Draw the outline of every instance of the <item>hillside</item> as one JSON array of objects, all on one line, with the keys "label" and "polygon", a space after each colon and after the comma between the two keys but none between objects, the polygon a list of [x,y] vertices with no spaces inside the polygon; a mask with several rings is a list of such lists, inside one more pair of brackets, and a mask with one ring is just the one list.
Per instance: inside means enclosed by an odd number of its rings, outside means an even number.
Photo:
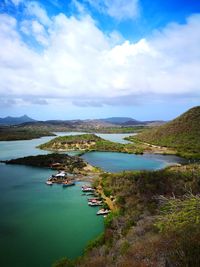
[{"label": "hillside", "polygon": [[55,134],[48,131],[49,130],[23,128],[15,126],[1,126],[0,129],[0,141],[4,141],[21,140],[29,140],[42,137],[45,136],[55,136]]},{"label": "hillside", "polygon": [[94,150],[101,151],[102,151],[124,152],[125,146],[122,144],[115,143],[107,140],[105,140],[93,134],[82,134],[80,135],[76,135],[64,136],[58,137],[53,139],[48,142],[41,145],[38,147],[41,149],[52,151],[67,151],[71,150],[80,151],[96,151]]},{"label": "hillside", "polygon": [[127,117],[111,117],[109,118],[99,119],[99,121],[108,122],[108,123],[117,124],[121,124],[125,123],[129,121],[133,121],[137,123],[138,125],[140,122],[134,119]]},{"label": "hillside", "polygon": [[147,130],[139,134],[135,137],[129,138],[129,140],[137,140],[159,146],[164,146],[177,149],[178,154],[179,152],[182,156],[195,157],[200,157],[200,105],[189,110],[183,114],[172,121],[167,123],[164,125]]},{"label": "hillside", "polygon": [[109,267],[170,267],[174,266],[181,267],[200,267],[200,222],[199,218],[200,214],[200,185],[199,181],[200,169],[200,164],[189,165],[172,167],[157,171],[126,172],[113,174],[102,174],[98,181],[95,181],[96,186],[101,185],[105,194],[108,198],[112,199],[118,209],[111,212],[105,219],[105,231],[95,240],[90,242],[85,252],[84,256],[74,261],[63,259],[54,264],[53,267],[100,267],[104,266]]},{"label": "hillside", "polygon": [[26,165],[38,167],[45,167],[52,168],[53,163],[54,164],[59,164],[59,169],[63,169],[71,173],[77,172],[81,170],[88,165],[86,163],[82,158],[75,156],[70,156],[66,154],[59,154],[53,153],[51,154],[43,155],[31,156],[20,158],[3,161],[4,163],[9,164]]}]

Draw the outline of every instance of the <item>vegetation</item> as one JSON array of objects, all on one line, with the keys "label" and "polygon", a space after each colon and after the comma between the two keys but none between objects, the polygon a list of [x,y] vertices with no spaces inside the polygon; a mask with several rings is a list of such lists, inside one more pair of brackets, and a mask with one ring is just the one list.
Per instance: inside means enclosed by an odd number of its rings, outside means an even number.
[{"label": "vegetation", "polygon": [[173,199],[166,200],[166,202],[161,210],[161,215],[156,223],[157,228],[159,229],[161,234],[164,239],[170,240],[171,248],[168,253],[168,262],[176,266],[189,266],[198,267],[200,264],[200,196],[191,194],[182,199],[171,198]]},{"label": "vegetation", "polygon": [[35,122],[22,124],[17,126],[13,126],[13,128],[18,128],[22,130],[36,131],[61,132],[74,132],[101,133],[130,133],[139,132],[146,128],[150,127],[149,126],[141,125],[143,126],[137,125],[139,126],[132,126],[108,125],[103,123],[93,122],[88,123],[83,121],[76,121],[72,122],[68,121],[48,121],[44,122]]},{"label": "vegetation", "polygon": [[142,154],[145,152],[150,153],[171,154],[175,154],[175,151],[164,148],[156,148],[156,149],[152,146],[150,147],[147,145],[137,141],[134,141],[134,143],[124,144],[109,141],[97,136],[93,134],[83,134],[79,135],[65,136],[55,138],[46,143],[39,146],[40,150],[41,149],[52,151],[64,151],[75,150],[84,152],[93,151],[103,151],[118,152],[138,154]]},{"label": "vegetation", "polygon": [[25,129],[13,126],[14,127],[9,126],[11,127],[0,127],[0,141],[4,141],[19,140],[28,140],[45,136],[54,136],[56,135],[48,131],[42,130],[35,130]]},{"label": "vegetation", "polygon": [[81,170],[85,167],[87,166],[87,164],[83,159],[76,156],[71,156],[64,154],[58,154],[54,153],[52,154],[42,155],[23,157],[24,158],[13,159],[5,161],[2,161],[8,164],[28,165],[33,166],[40,167],[44,167],[58,169],[64,169],[67,171],[72,173],[77,172]]},{"label": "vegetation", "polygon": [[[115,174],[102,174],[101,179],[99,181],[104,190],[106,189],[113,198],[119,209],[111,214],[105,219],[105,230],[104,234],[94,242],[91,243],[89,248],[82,258],[73,262],[73,267],[98,267],[102,266],[111,267],[117,266],[122,267],[164,267],[168,266],[193,267],[200,266],[200,199],[199,195],[200,191],[200,165],[196,164],[190,165],[169,167],[163,170],[149,172],[149,171],[126,172]],[[70,266],[66,263],[65,267]]]},{"label": "vegetation", "polygon": [[200,133],[200,105],[191,109],[174,120],[164,125],[147,130],[139,134],[128,139],[132,141],[139,141],[148,143],[153,144],[157,146],[160,146],[172,148],[176,150],[176,153],[182,156],[190,158],[200,158],[200,137],[199,139]]},{"label": "vegetation", "polygon": [[51,150],[60,150],[64,151],[71,150],[95,151],[106,151],[121,152],[125,152],[125,146],[122,144],[117,143],[102,139],[102,138],[97,136],[93,134],[84,134],[80,135],[74,135],[68,136],[58,137],[46,143],[39,146],[40,149]]},{"label": "vegetation", "polygon": [[130,133],[139,132],[148,127],[144,126],[140,126],[126,127],[119,126],[113,127],[102,127],[94,128],[88,127],[82,128],[84,127],[75,128],[65,125],[60,124],[46,123],[46,124],[38,122],[34,122],[34,123],[11,126],[1,126],[0,129],[0,141],[22,140],[28,140],[45,136],[54,136],[56,135],[52,132],[69,132],[74,131],[78,133],[81,132],[94,133],[92,132],[101,133]]},{"label": "vegetation", "polygon": [[144,130],[150,128],[147,126],[126,126],[128,127],[123,126],[120,126],[116,127],[108,127],[92,128],[84,128],[81,130],[87,132],[91,133],[95,132],[96,133],[108,133],[112,134],[119,133],[131,133],[140,132]]}]

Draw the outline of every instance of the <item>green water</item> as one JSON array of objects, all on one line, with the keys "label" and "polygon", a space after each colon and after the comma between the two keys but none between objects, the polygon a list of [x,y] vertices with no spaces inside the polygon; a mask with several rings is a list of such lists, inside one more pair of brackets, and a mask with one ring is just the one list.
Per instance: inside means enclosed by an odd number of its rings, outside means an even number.
[{"label": "green water", "polygon": [[[88,207],[86,197],[81,195],[81,182],[73,187],[64,188],[59,185],[47,186],[45,183],[46,179],[54,172],[46,169],[23,166],[0,164],[0,209],[1,213],[0,220],[0,266],[5,267],[50,267],[52,263],[56,260],[66,256],[70,258],[74,258],[81,255],[88,241],[94,238],[103,231],[103,218],[96,216],[97,208]],[[158,169],[163,167],[170,163],[177,162],[181,162],[180,158],[169,156],[160,156],[150,155],[138,156],[121,153],[99,152],[91,152],[83,156],[87,161],[106,170],[115,172],[124,170],[137,169]],[[49,140],[54,137],[43,137],[43,138],[25,141],[20,141],[0,142],[0,160],[40,154],[49,152],[37,149],[36,146]],[[114,141],[119,141],[123,142],[124,135],[107,135],[101,137]],[[59,133],[59,135],[64,135],[67,133]]]},{"label": "green water", "polygon": [[81,185],[80,183],[73,187],[69,188],[64,188],[59,185],[48,186],[44,183],[47,177],[52,174],[52,171],[45,169],[34,168],[22,166],[16,166],[0,165],[0,208],[1,212],[0,223],[0,266],[5,267],[34,267],[39,266],[44,267],[51,266],[51,263],[60,258],[66,256],[73,258],[80,255],[88,241],[94,238],[103,231],[103,222],[101,217],[96,216],[97,208],[90,208],[87,204],[86,197],[81,196]]}]

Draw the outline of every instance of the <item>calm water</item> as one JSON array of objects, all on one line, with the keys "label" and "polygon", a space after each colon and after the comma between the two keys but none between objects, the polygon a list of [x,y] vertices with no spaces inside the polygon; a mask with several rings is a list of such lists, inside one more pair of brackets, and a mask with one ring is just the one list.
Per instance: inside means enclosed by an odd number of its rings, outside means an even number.
[{"label": "calm water", "polygon": [[[30,140],[14,141],[0,141],[0,160],[4,160],[8,159],[15,158],[32,155],[45,154],[50,153],[47,151],[38,149],[37,146],[46,142],[47,142],[53,138],[54,138],[54,136],[52,137],[44,137],[37,139]],[[116,142],[126,143],[127,141],[123,139],[125,137],[130,135],[128,134],[96,134],[103,138]],[[84,133],[70,132],[56,132],[57,136],[72,135],[82,134]],[[78,153],[75,153],[71,152],[67,154],[76,154]]]},{"label": "calm water", "polygon": [[[45,180],[52,174],[52,170],[23,166],[0,164],[0,208],[1,212],[0,221],[0,266],[5,267],[48,267],[56,260],[65,256],[72,258],[79,256],[83,252],[84,248],[88,241],[94,238],[103,231],[103,218],[95,216],[98,208],[91,208],[87,206],[87,202],[84,196],[81,196],[81,183],[71,188],[63,188],[57,184],[50,187],[45,184]],[[91,152],[82,156],[90,163],[100,167],[107,171],[113,172],[134,169],[156,169],[161,168],[170,163],[176,162],[180,162],[181,159],[176,157],[148,155],[143,156],[139,156],[121,153],[99,152]],[[47,153],[47,151],[43,151],[34,147],[49,140],[54,137],[43,137],[43,138],[26,141],[18,141],[0,142],[0,160]],[[100,134],[104,138],[113,141],[118,141],[123,142],[124,135],[116,135]],[[66,133],[59,133],[59,135],[65,135]],[[78,134],[76,133],[67,133],[69,134]]]},{"label": "calm water", "polygon": [[72,258],[80,256],[84,248],[88,241],[94,238],[103,231],[103,222],[101,217],[96,216],[97,208],[90,208],[87,204],[86,197],[81,196],[81,183],[71,188],[64,188],[58,185],[48,186],[44,183],[46,179],[52,172],[52,170],[13,165],[14,166],[2,165],[0,167],[1,174],[0,177],[0,208],[1,212],[0,223],[0,266],[5,267],[48,267],[56,260],[65,256]]},{"label": "calm water", "polygon": [[90,152],[85,154],[81,157],[83,158],[88,162],[93,165],[101,168],[105,171],[112,172],[119,172],[125,170],[155,170],[163,168],[170,164],[177,163],[182,163],[185,161],[179,157],[173,156],[154,155],[152,154],[138,155],[122,153],[106,152]]}]

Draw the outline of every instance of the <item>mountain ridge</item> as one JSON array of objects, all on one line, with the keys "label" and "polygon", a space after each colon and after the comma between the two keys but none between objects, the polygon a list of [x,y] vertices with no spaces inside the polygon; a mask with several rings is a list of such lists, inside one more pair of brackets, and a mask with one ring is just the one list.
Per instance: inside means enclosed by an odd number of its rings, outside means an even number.
[{"label": "mountain ridge", "polygon": [[15,117],[9,116],[2,118],[0,118],[0,124],[3,125],[16,125],[21,124],[27,122],[34,122],[35,120],[31,118],[25,114],[25,115],[19,117]]},{"label": "mountain ridge", "polygon": [[16,117],[8,116],[4,118],[0,118],[0,125],[18,125],[22,124],[26,125],[31,125],[31,123],[35,124],[48,124],[57,125],[61,124],[70,126],[77,125],[81,125],[90,126],[94,125],[102,127],[123,126],[132,126],[143,125],[162,124],[166,122],[160,120],[142,121],[138,120],[128,117],[111,117],[100,119],[86,119],[80,120],[82,119],[63,120],[59,119],[41,120],[37,120],[33,119],[26,115],[22,115],[24,116]]}]

